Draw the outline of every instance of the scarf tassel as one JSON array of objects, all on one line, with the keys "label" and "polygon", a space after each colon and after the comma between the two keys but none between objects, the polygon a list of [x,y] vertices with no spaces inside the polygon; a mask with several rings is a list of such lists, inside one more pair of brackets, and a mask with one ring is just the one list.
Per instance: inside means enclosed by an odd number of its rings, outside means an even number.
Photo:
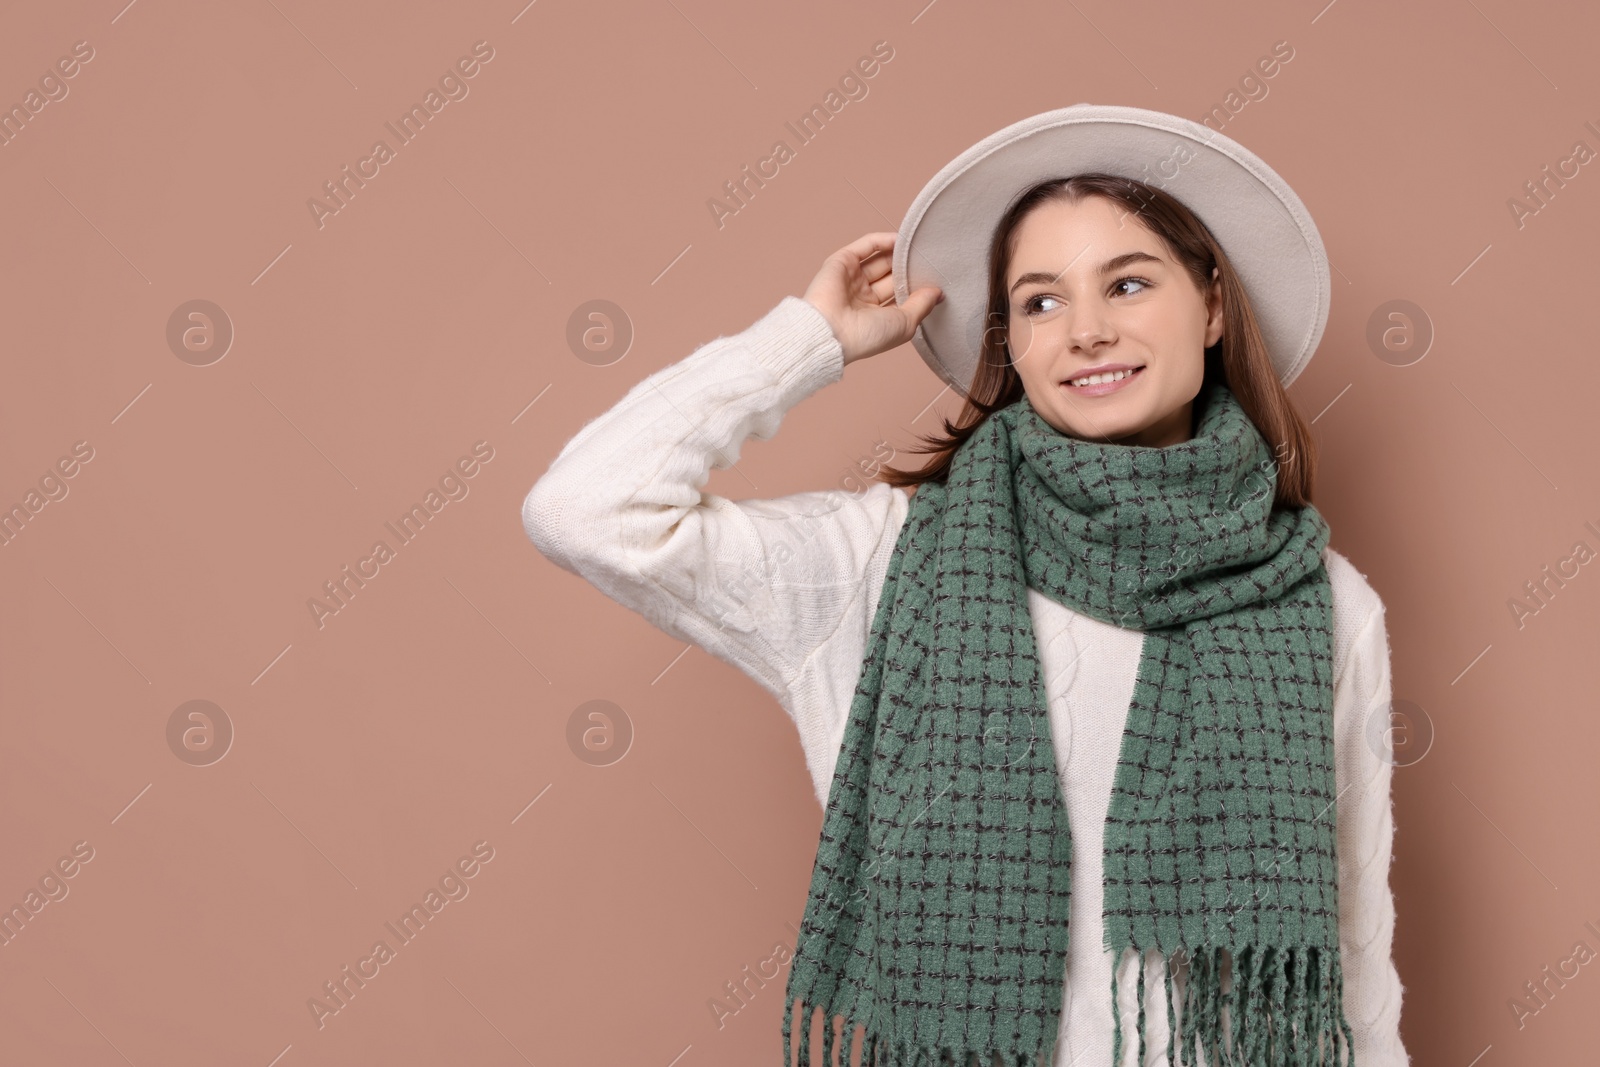
[{"label": "scarf tassel", "polygon": [[[1181,996],[1181,1026],[1174,1016],[1172,957],[1166,957],[1165,982],[1168,1028],[1167,1063],[1173,1067],[1181,1064],[1173,1055],[1181,1049],[1182,1066],[1198,1067],[1197,1045],[1202,1046],[1207,1064],[1254,1067],[1293,1063],[1294,1067],[1354,1067],[1353,1034],[1344,1014],[1342,1002],[1343,977],[1339,955],[1315,948],[1245,947],[1234,954],[1220,947],[1190,956],[1188,978]],[[1121,957],[1112,977],[1113,1064],[1121,1065],[1124,1038],[1118,1001]],[[1145,959],[1141,951],[1137,984],[1139,1063],[1146,1062]],[[1232,963],[1230,989],[1222,990],[1224,962]],[[1222,1017],[1224,1008],[1230,1014],[1225,1031]]]},{"label": "scarf tassel", "polygon": [[[843,1028],[843,1043],[840,1054],[839,1067],[850,1067],[852,1057],[858,1047],[861,1053],[861,1067],[871,1067],[878,1062],[877,1051],[878,1043],[874,1035],[863,1033],[861,1041],[857,1042],[857,1024],[845,1016]],[[804,1018],[798,1037],[798,1054],[800,1067],[811,1067],[811,1032],[816,1010],[816,1005],[807,1005],[803,1011]],[[822,1064],[832,1065],[835,1040],[834,1022],[839,1016],[829,1010],[823,1027]],[[783,1050],[785,1067],[791,1063],[791,1038],[795,1013],[792,1003],[786,1007],[783,1023]]]},{"label": "scarf tassel", "polygon": [[[1182,1066],[1198,1067],[1197,1044],[1204,1046],[1207,1064],[1264,1067],[1287,1062],[1299,1067],[1322,1067],[1324,1049],[1329,1054],[1328,1067],[1354,1067],[1353,1036],[1342,1009],[1342,970],[1338,956],[1320,950],[1246,946],[1233,957],[1222,947],[1192,956],[1181,1002],[1182,1026],[1175,1021],[1171,956],[1166,961],[1164,981],[1168,1024],[1167,1061],[1170,1067],[1181,1067],[1174,1055],[1181,1035]],[[859,1050],[861,1067],[939,1067],[964,1061],[967,1067],[989,1067],[980,1053],[886,1044],[845,1016],[842,1036],[835,1033],[836,1014],[828,1012],[822,1033],[822,1065],[832,1067],[835,1042],[843,1037],[837,1067],[848,1067]],[[1139,1063],[1144,1063],[1146,1051],[1146,991],[1143,954],[1137,982]],[[816,1007],[808,1005],[798,1037],[799,1067],[811,1067],[811,1033]],[[1112,999],[1114,1025],[1113,1064],[1121,1064],[1123,1035],[1118,1007],[1118,966],[1113,970]],[[791,1064],[794,1005],[787,1006],[783,1023],[784,1064]],[[1049,1066],[1052,1057],[1034,1058],[1018,1056],[1016,1067]],[[1230,990],[1222,990],[1225,955],[1232,964]],[[1230,1012],[1226,1047],[1221,1041],[1223,1008]]]},{"label": "scarf tassel", "polygon": [[[961,1053],[951,1049],[936,1050],[926,1047],[913,1047],[906,1043],[890,1044],[864,1028],[857,1041],[857,1023],[843,1016],[843,1039],[836,1067],[850,1067],[853,1055],[859,1050],[861,1067],[947,1067],[960,1063],[967,1067],[990,1067],[998,1058],[971,1049]],[[817,1009],[816,1005],[807,1005],[797,1014],[792,1003],[786,1007],[783,1024],[783,1050],[785,1067],[791,1064],[791,1048],[798,1048],[798,1067],[813,1067],[811,1056],[811,1031]],[[831,1010],[826,1012],[822,1038],[821,1067],[834,1067],[833,1051],[839,1036],[834,1033],[834,1021],[842,1017]],[[1041,1056],[1017,1055],[1009,1067],[1053,1067],[1053,1053]],[[796,1015],[803,1017],[797,1041],[792,1041]]]}]

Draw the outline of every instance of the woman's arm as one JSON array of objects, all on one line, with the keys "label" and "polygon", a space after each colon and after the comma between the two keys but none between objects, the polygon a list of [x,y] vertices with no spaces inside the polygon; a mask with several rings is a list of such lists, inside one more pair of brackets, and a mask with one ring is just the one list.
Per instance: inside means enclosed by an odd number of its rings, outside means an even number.
[{"label": "woman's arm", "polygon": [[[791,682],[812,652],[832,636],[859,591],[870,561],[906,511],[891,488],[878,482],[865,492],[812,492],[774,499],[736,502],[701,491],[712,469],[735,464],[746,438],[771,439],[789,408],[843,375],[844,353],[824,316],[807,301],[790,295],[745,331],[710,342],[637,384],[617,404],[577,432],[528,494],[521,512],[526,533],[542,553],[677,639],[691,642],[743,671],[791,709]],[[827,739],[833,724],[820,721],[825,709],[805,709],[818,722],[797,722],[809,752]]]},{"label": "woman's arm", "polygon": [[1339,794],[1337,801],[1341,958],[1344,977],[1344,1010],[1353,1030],[1355,1062],[1370,1067],[1405,1067],[1410,1061],[1400,1038],[1399,1025],[1403,988],[1391,958],[1395,911],[1389,880],[1393,833],[1391,794],[1392,754],[1387,735],[1391,694],[1390,657],[1383,604],[1373,595],[1374,605],[1352,641],[1335,688],[1336,763]]}]

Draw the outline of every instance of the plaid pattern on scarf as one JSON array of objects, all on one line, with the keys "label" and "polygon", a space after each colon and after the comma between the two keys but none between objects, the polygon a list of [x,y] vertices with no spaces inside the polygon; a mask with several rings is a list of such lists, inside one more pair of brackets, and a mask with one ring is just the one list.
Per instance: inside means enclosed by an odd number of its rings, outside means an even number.
[{"label": "plaid pattern on scarf", "polygon": [[[800,999],[799,1063],[809,1067],[812,1011],[823,1009],[823,1063],[832,1062],[835,1019],[844,1021],[840,1064],[848,1066],[858,1025],[863,1064],[1050,1065],[1054,1060],[1066,963],[1072,847],[1027,596],[1029,587],[1085,615],[1146,633],[1104,831],[1104,942],[1117,959],[1153,948],[1165,957],[1167,1018],[1173,1022],[1173,961],[1187,966],[1181,1029],[1169,1026],[1168,1062],[1194,1064],[1199,1042],[1210,1064],[1336,1064],[1340,1040],[1352,1065],[1339,959],[1332,690],[1332,591],[1321,555],[1330,531],[1315,507],[1273,510],[1277,468],[1267,444],[1229,389],[1207,386],[1194,438],[1163,449],[1105,444],[1058,433],[1023,398],[992,415],[958,450],[946,481],[922,484],[897,539],[844,733],[787,988],[783,1038],[786,1067]],[[1122,1050],[1115,967],[1109,998],[1119,1064]],[[1145,1058],[1144,966],[1138,977],[1140,1062]]]}]

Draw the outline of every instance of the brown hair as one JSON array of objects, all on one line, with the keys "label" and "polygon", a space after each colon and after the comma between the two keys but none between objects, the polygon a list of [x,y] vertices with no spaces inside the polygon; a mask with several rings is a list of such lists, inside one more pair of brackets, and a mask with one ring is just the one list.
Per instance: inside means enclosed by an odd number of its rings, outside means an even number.
[{"label": "brown hair", "polygon": [[1042,182],[1026,191],[1007,211],[995,228],[989,253],[988,322],[980,347],[978,365],[964,405],[955,423],[943,418],[945,437],[921,436],[924,446],[909,450],[936,457],[917,472],[884,466],[879,479],[902,488],[945,479],[956,450],[990,415],[1023,397],[1024,388],[1010,356],[1007,335],[1010,307],[1005,284],[1019,225],[1036,206],[1054,200],[1076,203],[1093,195],[1122,205],[1166,245],[1203,295],[1209,291],[1213,266],[1220,278],[1224,325],[1220,341],[1206,350],[1202,394],[1216,380],[1226,384],[1266,441],[1278,466],[1274,508],[1303,506],[1311,501],[1316,459],[1315,442],[1283,386],[1272,363],[1245,287],[1215,237],[1185,205],[1165,192],[1138,180],[1096,172]]}]

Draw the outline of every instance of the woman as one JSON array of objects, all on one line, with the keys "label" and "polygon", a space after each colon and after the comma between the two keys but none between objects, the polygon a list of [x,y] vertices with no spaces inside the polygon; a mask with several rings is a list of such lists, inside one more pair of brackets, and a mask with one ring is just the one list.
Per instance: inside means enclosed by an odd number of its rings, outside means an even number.
[{"label": "woman", "polygon": [[[1391,939],[1389,763],[1368,727],[1390,698],[1383,602],[1329,540],[1311,500],[1313,441],[1284,391],[1322,331],[1284,327],[1325,316],[1327,307],[1257,301],[1213,232],[1184,200],[1133,176],[1149,170],[1139,149],[1095,156],[1105,169],[1040,180],[1020,162],[1041,134],[1060,138],[1045,159],[1088,158],[1085,119],[1190,136],[1197,160],[1226,140],[1169,115],[1080,105],[1030,119],[968,150],[925,189],[901,234],[870,233],[830,256],[809,286],[738,335],[717,339],[643,382],[568,444],[524,502],[524,529],[543,553],[664,629],[751,674],[797,722],[825,820],[786,994],[785,1064],[798,1000],[800,1062],[808,1064],[813,1009],[822,1008],[823,1058],[899,1064],[947,1057],[958,1063],[1307,1063],[1405,1064]],[[862,359],[910,341],[968,401],[921,471],[893,470],[861,492],[815,492],[742,503],[700,493],[710,467],[733,464],[745,439],[772,437],[785,411]],[[969,249],[943,264],[947,285],[911,286],[906,230],[934,251],[960,247],[949,230],[916,234],[941,192],[959,200],[960,174],[990,198],[986,272],[949,268],[982,259]],[[1286,246],[1252,243],[1259,219],[1235,224],[1230,238],[1257,268]],[[932,330],[944,297],[960,287],[959,313]],[[1147,1010],[1146,986],[1164,993],[1165,1011]],[[1229,158],[1266,166],[1229,141]]]}]

